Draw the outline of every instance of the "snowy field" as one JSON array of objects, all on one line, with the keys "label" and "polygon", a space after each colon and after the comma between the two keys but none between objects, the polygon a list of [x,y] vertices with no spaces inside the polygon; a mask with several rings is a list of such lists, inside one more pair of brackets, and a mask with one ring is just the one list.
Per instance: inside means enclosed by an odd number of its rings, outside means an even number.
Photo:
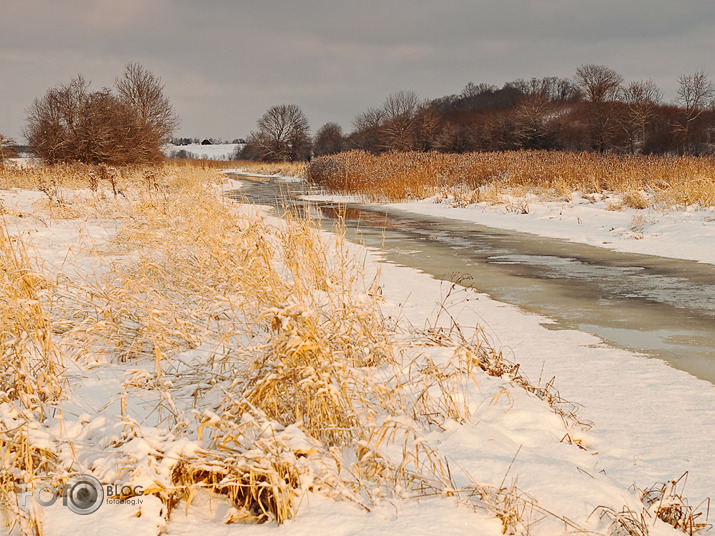
[{"label": "snowy field", "polygon": [[[454,486],[468,488],[473,481],[497,489],[516,489],[529,534],[549,536],[563,534],[609,534],[609,521],[625,511],[642,520],[650,535],[682,534],[651,516],[656,505],[644,505],[639,491],[680,478],[675,491],[694,507],[715,494],[715,386],[655,360],[609,347],[595,337],[576,331],[547,329],[549,319],[529,314],[471,290],[455,290],[423,273],[383,262],[379,253],[349,244],[350,254],[365,260],[365,279],[380,275],[381,315],[417,327],[447,327],[445,310],[468,332],[479,324],[494,347],[503,350],[535,384],[544,385],[552,379],[562,398],[577,405],[579,425],[558,415],[543,402],[504,378],[480,374],[456,397],[465,397],[466,420],[446,419],[436,425],[419,429],[419,440],[447,461]],[[141,504],[106,505],[93,515],[78,516],[58,503],[44,510],[45,535],[82,533],[151,535],[172,534],[348,535],[369,534],[502,534],[504,525],[490,510],[466,504],[459,492],[445,489],[436,496],[381,498],[381,490],[371,490],[374,503],[369,511],[354,502],[333,500],[316,491],[306,491],[300,499],[296,517],[279,526],[272,521],[261,525],[225,524],[233,511],[226,500],[199,490],[190,505],[181,502],[165,522],[160,500],[147,495]],[[541,234],[612,248],[715,263],[715,222],[713,211],[690,210],[668,213],[605,209],[614,200],[580,197],[569,203],[528,201],[528,214],[503,206],[450,207],[434,200],[393,206],[404,210]],[[0,191],[4,225],[10,235],[21,237],[51,277],[90,278],[109,272],[110,263],[131,261],[108,254],[121,232],[120,221],[87,217],[68,219],[47,212],[42,193],[19,190]],[[77,442],[77,466],[116,477],[115,461],[100,451],[127,421],[119,402],[126,377],[138,375],[136,364],[97,362],[94,366],[77,366],[70,372],[71,398],[62,405],[63,417],[49,420],[43,434]],[[165,432],[151,409],[162,402],[148,390],[128,406],[141,434],[118,448],[130,470],[165,463],[155,452],[164,449]],[[197,439],[188,437],[173,446],[176,452],[191,452]],[[265,225],[281,227],[283,222],[258,212]],[[174,393],[176,405],[192,402],[181,398],[181,389]],[[225,181],[223,191],[235,190],[237,182]],[[200,354],[190,353],[179,357],[189,363]],[[256,210],[236,204],[237,214]],[[327,244],[335,238],[321,232]]]}]

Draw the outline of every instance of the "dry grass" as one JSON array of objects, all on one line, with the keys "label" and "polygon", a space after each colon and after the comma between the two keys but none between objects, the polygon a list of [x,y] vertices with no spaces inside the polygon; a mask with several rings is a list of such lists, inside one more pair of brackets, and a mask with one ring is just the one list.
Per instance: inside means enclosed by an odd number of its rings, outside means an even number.
[{"label": "dry grass", "polygon": [[42,424],[48,413],[48,409],[63,396],[64,381],[63,369],[54,344],[50,314],[52,289],[50,283],[32,267],[23,243],[18,238],[8,235],[3,218],[0,222],[0,362],[0,504],[7,514],[6,521],[8,525],[19,524],[25,534],[38,534],[41,528],[36,512],[21,508],[16,493],[19,484],[33,485],[40,477],[49,473],[57,474],[55,454],[43,441],[37,441],[42,435]]},{"label": "dry grass", "polygon": [[0,232],[0,323],[3,327],[0,340],[0,401],[5,402],[17,401],[25,408],[42,413],[42,407],[45,402],[57,400],[61,394],[62,370],[53,345],[50,316],[48,310],[51,306],[51,294],[50,283],[30,265],[23,243],[15,237],[9,236],[3,223]]},{"label": "dry grass", "polygon": [[226,161],[195,159],[173,159],[165,161],[167,166],[180,168],[182,167],[224,170],[228,169],[235,170],[239,169],[249,173],[253,173],[261,175],[270,175],[293,176],[299,177],[303,175],[307,166],[306,162],[261,162],[245,160],[232,160]]},{"label": "dry grass", "polygon": [[358,150],[314,159],[304,173],[309,181],[331,192],[360,195],[372,201],[400,201],[425,198],[436,195],[448,195],[461,205],[498,199],[498,193],[510,193],[516,188],[544,195],[568,196],[575,191],[586,193],[614,192],[625,195],[624,204],[640,209],[651,204],[665,206],[698,204],[705,207],[715,206],[715,158],[686,156],[602,155],[591,153],[524,151],[460,154],[424,153],[389,153],[378,156]]},{"label": "dry grass", "polygon": [[[226,523],[282,522],[294,516],[300,495],[311,490],[354,501],[367,509],[386,496],[397,499],[429,495],[452,496],[501,518],[505,532],[528,533],[533,513],[555,517],[581,531],[575,524],[542,509],[513,482],[487,485],[470,478],[458,485],[448,461],[423,437],[450,422],[469,423],[474,407],[486,402],[479,383],[484,374],[503,379],[503,391],[521,390],[543,401],[564,421],[564,440],[583,448],[576,436],[583,427],[572,405],[561,399],[551,380],[545,386],[532,383],[476,329],[469,337],[444,309],[425,329],[396,325],[381,316],[379,282],[365,277],[363,265],[340,238],[323,240],[310,221],[291,218],[273,222],[238,207],[218,194],[219,175],[213,167],[168,165],[162,167],[122,169],[73,167],[36,170],[20,177],[35,188],[54,183],[58,195],[47,194],[44,209],[56,218],[108,223],[119,229],[111,240],[84,252],[99,268],[79,276],[64,276],[52,285],[30,268],[32,257],[4,229],[0,249],[3,313],[16,334],[4,340],[3,351],[22,366],[6,368],[7,381],[22,386],[7,402],[23,403],[27,424],[42,431],[41,418],[28,414],[62,395],[61,371],[53,357],[61,349],[76,367],[122,366],[128,369],[114,430],[122,429],[91,446],[123,468],[123,483],[142,478],[153,483],[145,488],[164,502],[166,517],[182,498],[189,505],[201,488],[229,498],[235,508]],[[19,483],[17,467],[27,480],[68,474],[69,467],[58,467],[52,449],[39,450],[20,433],[0,428],[8,466],[3,466],[1,486],[7,491]],[[128,446],[141,442],[149,432],[138,424],[134,401],[155,396],[164,443],[151,442],[152,450],[143,460]],[[41,525],[6,502],[9,510],[39,533]],[[5,175],[0,185],[21,184],[17,175]],[[173,450],[184,440],[197,446],[189,452]],[[179,387],[188,384],[193,388],[189,397]],[[48,377],[35,385],[27,379]]]},{"label": "dry grass", "polygon": [[684,496],[684,490],[688,475],[687,471],[680,478],[664,483],[658,483],[645,490],[640,491],[641,499],[646,509],[656,518],[691,536],[712,527],[707,522],[709,515],[709,498],[702,504],[692,507]]},{"label": "dry grass", "polygon": [[626,506],[619,512],[612,508],[603,506],[597,507],[592,514],[598,512],[599,518],[608,520],[608,526],[609,534],[613,536],[648,536],[651,527],[660,521],[669,525],[689,536],[693,536],[700,532],[710,529],[712,525],[707,522],[709,514],[709,498],[696,507],[690,506],[683,493],[688,473],[686,472],[680,478],[664,483],[658,483],[644,490],[638,490],[643,508],[636,511]]}]

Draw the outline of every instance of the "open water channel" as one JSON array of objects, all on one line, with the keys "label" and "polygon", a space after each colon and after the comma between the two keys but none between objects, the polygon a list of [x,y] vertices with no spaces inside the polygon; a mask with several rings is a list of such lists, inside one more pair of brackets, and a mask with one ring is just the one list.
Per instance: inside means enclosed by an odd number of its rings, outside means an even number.
[{"label": "open water channel", "polygon": [[457,281],[492,297],[553,319],[552,329],[576,329],[593,334],[613,345],[663,359],[673,366],[715,384],[715,265],[637,254],[615,252],[601,248],[447,219],[421,216],[373,205],[302,202],[299,197],[311,191],[307,184],[276,181],[258,181],[235,174],[234,179],[244,179],[243,188],[228,195],[254,203],[274,207],[280,215],[287,210],[310,211],[321,218],[323,228],[329,229],[341,217],[345,222],[347,239],[383,250],[388,261],[420,270],[442,280]]}]

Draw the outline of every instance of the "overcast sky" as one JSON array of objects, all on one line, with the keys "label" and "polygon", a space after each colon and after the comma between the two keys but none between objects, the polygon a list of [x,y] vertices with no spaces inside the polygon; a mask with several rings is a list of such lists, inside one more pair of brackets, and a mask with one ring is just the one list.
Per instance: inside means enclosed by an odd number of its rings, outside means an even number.
[{"label": "overcast sky", "polygon": [[314,131],[327,121],[336,121],[350,132],[353,118],[370,107],[378,107],[390,92],[412,90],[425,99],[459,93],[468,82],[502,85],[513,79],[550,76],[572,77],[579,65],[591,63],[612,67],[628,80],[653,78],[664,91],[668,100],[674,100],[678,76],[702,70],[715,77],[715,0],[269,0],[0,0],[0,132],[21,141],[26,108],[49,88],[81,73],[95,88],[110,87],[128,62],[138,62],[163,79],[165,90],[183,121],[177,136],[233,138],[246,136],[266,109],[275,104],[297,104],[304,110]]}]

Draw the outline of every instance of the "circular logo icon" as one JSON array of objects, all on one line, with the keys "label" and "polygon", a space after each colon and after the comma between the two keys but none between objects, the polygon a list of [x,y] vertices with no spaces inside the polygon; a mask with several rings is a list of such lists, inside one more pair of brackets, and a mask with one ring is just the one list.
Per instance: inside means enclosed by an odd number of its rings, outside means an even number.
[{"label": "circular logo icon", "polygon": [[67,484],[67,499],[66,504],[69,509],[76,514],[85,515],[91,514],[98,510],[104,499],[104,492],[101,484],[98,479],[90,475],[78,475],[71,478]]}]

